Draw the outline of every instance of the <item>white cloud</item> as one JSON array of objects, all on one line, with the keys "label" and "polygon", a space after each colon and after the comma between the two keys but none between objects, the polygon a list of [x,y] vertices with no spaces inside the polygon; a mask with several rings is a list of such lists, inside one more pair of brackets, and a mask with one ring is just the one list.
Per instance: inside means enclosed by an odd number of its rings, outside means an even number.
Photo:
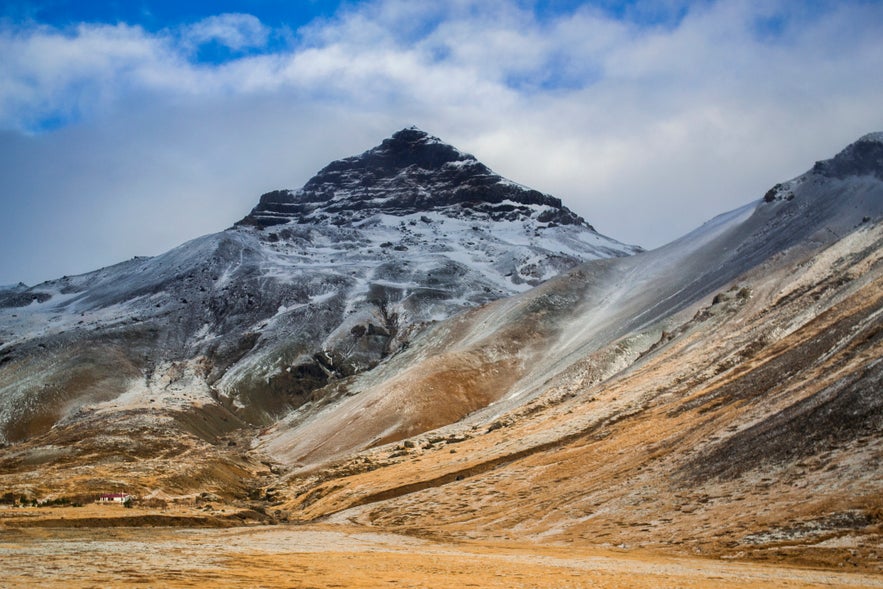
[{"label": "white cloud", "polygon": [[[679,19],[654,17],[675,14],[693,3],[638,3],[638,21],[617,19],[591,6],[564,15],[539,18],[516,3],[503,1],[430,3],[381,0],[353,7],[299,31],[287,48],[255,53],[219,64],[194,62],[193,43],[219,42],[234,50],[262,48],[273,33],[249,15],[219,15],[179,30],[151,34],[132,26],[82,25],[67,32],[43,27],[0,29],[0,127],[21,131],[37,130],[45,119],[81,118],[80,126],[28,138],[35,159],[22,168],[45,179],[32,184],[14,168],[4,171],[23,196],[36,202],[48,194],[64,193],[84,210],[108,210],[107,219],[124,217],[125,235],[137,236],[140,222],[154,238],[161,226],[164,238],[140,239],[137,251],[114,250],[101,264],[134,254],[157,253],[200,232],[224,228],[250,207],[264,189],[299,186],[326,161],[362,151],[397,129],[413,123],[473,153],[505,176],[559,196],[602,231],[622,240],[654,246],[681,235],[713,215],[758,197],[772,184],[799,173],[867,131],[883,128],[879,99],[883,92],[883,39],[879,34],[883,8],[879,3],[838,2],[810,10],[791,2],[739,0],[698,4]],[[89,174],[48,173],[40,160],[77,161]],[[105,244],[121,237],[85,215],[76,220],[92,236],[107,232]],[[186,213],[171,223],[155,211],[157,198],[167,207],[177,202]],[[88,162],[90,149],[96,158],[112,156],[114,174]],[[16,280],[11,267],[0,270],[0,283]],[[86,151],[75,158],[66,151],[75,146]],[[16,142],[0,141],[6,151]]]},{"label": "white cloud", "polygon": [[185,43],[191,43],[197,45],[213,42],[217,42],[235,51],[253,48],[262,47],[266,44],[269,36],[269,30],[255,17],[249,14],[228,13],[206,18],[183,29],[183,36]]},{"label": "white cloud", "polygon": [[0,127],[28,129],[47,118],[66,117],[82,111],[96,113],[120,96],[120,85],[126,85],[152,65],[175,63],[175,58],[163,39],[149,37],[139,27],[100,25],[81,25],[68,33],[46,27],[37,27],[23,31],[0,29],[0,51],[4,56],[0,71]]}]

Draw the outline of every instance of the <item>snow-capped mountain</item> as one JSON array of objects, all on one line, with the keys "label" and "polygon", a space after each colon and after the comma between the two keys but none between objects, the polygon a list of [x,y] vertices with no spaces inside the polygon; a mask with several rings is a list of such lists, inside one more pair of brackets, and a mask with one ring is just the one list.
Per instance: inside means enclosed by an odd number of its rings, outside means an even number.
[{"label": "snow-capped mountain", "polygon": [[555,198],[505,180],[470,156],[415,128],[401,130],[379,146],[360,155],[331,163],[299,190],[266,193],[251,213],[229,230],[196,239],[154,258],[138,258],[82,276],[66,277],[29,288],[19,285],[0,292],[0,440],[14,440],[46,428],[62,418],[113,401],[120,408],[170,407],[177,410],[197,404],[224,404],[245,420],[261,422],[310,400],[312,391],[331,379],[362,371],[403,347],[424,324],[446,318],[462,310],[522,291],[590,259],[628,255],[640,250],[603,236]]},{"label": "snow-capped mountain", "polygon": [[[277,521],[342,522],[426,537],[624,547],[728,559],[751,558],[825,567],[858,566],[879,573],[883,504],[880,492],[883,415],[883,134],[869,134],[801,176],[777,185],[760,198],[711,221],[664,247],[630,256],[608,256],[633,251],[599,235],[555,200],[497,178],[473,159],[412,128],[360,156],[333,163],[299,191],[271,193],[233,229],[192,241],[168,253],[29,288],[17,285],[0,289],[0,419],[7,444],[0,448],[0,486],[30,500],[124,487],[145,497],[174,496],[190,505],[196,495]],[[473,196],[476,185],[487,188],[486,200]]]}]

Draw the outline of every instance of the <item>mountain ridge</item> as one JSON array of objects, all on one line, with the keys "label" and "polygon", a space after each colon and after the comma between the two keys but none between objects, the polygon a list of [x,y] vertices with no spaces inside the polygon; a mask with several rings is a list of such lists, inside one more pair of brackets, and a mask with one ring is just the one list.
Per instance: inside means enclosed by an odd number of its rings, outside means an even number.
[{"label": "mountain ridge", "polygon": [[[466,313],[423,333],[408,350],[347,384],[350,395],[316,414],[295,414],[261,435],[259,448],[290,468],[283,508],[299,521],[346,521],[391,531],[479,541],[505,537],[516,541],[586,544],[829,567],[849,565],[879,572],[879,551],[883,543],[880,454],[883,449],[883,401],[879,389],[883,352],[883,184],[874,173],[831,177],[815,168],[785,183],[791,197],[758,200],[715,219],[667,246],[630,257],[589,262],[534,289]],[[426,427],[432,417],[460,402],[459,418],[442,427]],[[487,406],[477,410],[461,400],[483,398]],[[341,427],[352,414],[360,419]]]}]

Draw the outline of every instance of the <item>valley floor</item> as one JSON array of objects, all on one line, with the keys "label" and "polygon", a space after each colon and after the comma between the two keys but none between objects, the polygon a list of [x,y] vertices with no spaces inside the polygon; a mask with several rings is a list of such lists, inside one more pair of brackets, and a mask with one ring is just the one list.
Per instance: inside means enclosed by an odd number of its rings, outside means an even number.
[{"label": "valley floor", "polygon": [[[146,517],[118,507],[87,506],[84,510],[66,509],[69,527],[16,527],[15,520],[35,518],[58,522],[50,512],[28,516],[20,509],[16,517],[8,511],[0,528],[0,587],[84,588],[89,587],[371,587],[599,587],[606,588],[771,587],[883,587],[883,576],[700,558],[677,557],[633,550],[510,543],[451,543],[384,532],[364,527],[341,525],[214,527],[112,527],[121,518]],[[76,527],[97,512],[109,527]]]}]

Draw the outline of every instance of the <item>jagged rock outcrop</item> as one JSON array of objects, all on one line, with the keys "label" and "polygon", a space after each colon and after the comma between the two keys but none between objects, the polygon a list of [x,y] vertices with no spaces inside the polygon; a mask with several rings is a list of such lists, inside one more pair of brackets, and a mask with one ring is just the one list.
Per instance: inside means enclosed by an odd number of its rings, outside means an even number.
[{"label": "jagged rock outcrop", "polygon": [[850,176],[858,177],[863,176],[873,176],[883,181],[883,132],[875,132],[866,135],[848,146],[834,157],[828,160],[817,162],[812,169],[812,173],[826,177],[844,179]]}]

